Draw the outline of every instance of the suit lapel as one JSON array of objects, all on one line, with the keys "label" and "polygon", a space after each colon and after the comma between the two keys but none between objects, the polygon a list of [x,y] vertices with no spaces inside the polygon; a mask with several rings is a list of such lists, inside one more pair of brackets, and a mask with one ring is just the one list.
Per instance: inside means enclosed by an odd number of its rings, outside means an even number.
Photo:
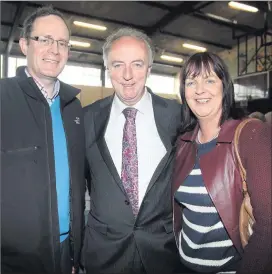
[{"label": "suit lapel", "polygon": [[168,162],[172,157],[170,159],[170,155],[172,155],[173,150],[173,146],[171,143],[171,139],[167,130],[168,128],[170,119],[169,118],[169,109],[167,108],[167,104],[159,97],[150,92],[152,97],[152,101],[155,121],[158,132],[161,139],[166,149],[166,153],[165,155],[160,162],[155,171],[148,186],[146,193],[150,190],[157,180],[164,168]]},{"label": "suit lapel", "polygon": [[104,100],[105,105],[101,107],[102,111],[97,114],[100,116],[97,116],[94,122],[95,124],[95,131],[97,138],[97,142],[98,148],[104,161],[112,175],[114,179],[117,184],[126,195],[122,182],[115,166],[107,145],[105,139],[105,134],[107,127],[110,115],[112,105],[113,97],[115,96],[110,96],[108,100],[105,102]]},{"label": "suit lapel", "polygon": [[171,140],[167,131],[169,124],[170,119],[169,118],[169,108],[168,110],[167,105],[160,97],[156,96],[151,93],[152,97],[152,100],[154,115],[156,126],[160,137],[168,153],[172,148]]},{"label": "suit lapel", "polygon": [[[168,132],[169,123],[171,120],[168,107],[164,100],[149,91],[151,94],[155,121],[158,133],[166,149],[166,153],[160,162],[155,171],[148,186],[146,193],[150,190],[155,183],[167,164],[172,159],[173,151],[173,146],[171,142],[171,138]],[[104,105],[101,106],[102,112],[99,112],[95,120],[95,128],[97,139],[97,144],[101,154],[108,168],[111,173],[117,184],[126,196],[126,192],[124,188],[120,177],[115,166],[106,143],[105,138],[105,132],[108,124],[112,103],[114,97],[112,95],[108,100],[103,102]]]}]

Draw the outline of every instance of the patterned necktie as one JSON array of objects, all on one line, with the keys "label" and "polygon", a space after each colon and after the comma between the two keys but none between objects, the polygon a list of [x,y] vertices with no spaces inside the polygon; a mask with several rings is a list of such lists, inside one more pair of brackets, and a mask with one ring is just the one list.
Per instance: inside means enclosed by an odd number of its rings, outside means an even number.
[{"label": "patterned necktie", "polygon": [[137,109],[133,108],[126,108],[123,112],[126,119],[123,132],[122,153],[122,167],[121,178],[124,187],[129,198],[132,208],[134,216],[136,216],[138,212],[138,163],[137,148],[136,129],[135,120],[137,112]]}]

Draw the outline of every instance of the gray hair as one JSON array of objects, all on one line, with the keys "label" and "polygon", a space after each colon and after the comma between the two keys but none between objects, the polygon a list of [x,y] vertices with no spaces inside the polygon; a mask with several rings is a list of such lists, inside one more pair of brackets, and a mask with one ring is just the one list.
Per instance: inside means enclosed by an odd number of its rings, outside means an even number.
[{"label": "gray hair", "polygon": [[103,46],[103,58],[105,67],[107,67],[108,56],[111,49],[113,43],[117,40],[123,37],[131,37],[135,38],[144,42],[147,48],[148,52],[149,66],[151,66],[153,62],[155,53],[153,45],[151,39],[144,33],[138,30],[132,28],[126,27],[122,28],[121,28],[114,32],[109,36],[107,38]]},{"label": "gray hair", "polygon": [[49,6],[44,6],[40,8],[37,9],[24,20],[23,26],[21,34],[21,38],[24,38],[28,40],[31,35],[31,33],[33,29],[33,25],[36,19],[47,16],[52,15],[54,15],[60,17],[64,22],[67,27],[69,34],[70,37],[70,30],[65,18],[64,17],[62,13],[55,9],[54,9],[52,5],[47,5]]}]

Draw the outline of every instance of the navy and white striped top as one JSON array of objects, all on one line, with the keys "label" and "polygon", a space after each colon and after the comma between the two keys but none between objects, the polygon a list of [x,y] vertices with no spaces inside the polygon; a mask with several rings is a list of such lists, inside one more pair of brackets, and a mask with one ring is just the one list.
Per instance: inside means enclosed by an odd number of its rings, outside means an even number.
[{"label": "navy and white striped top", "polygon": [[215,148],[216,144],[216,139],[204,144],[198,144],[196,163],[193,169],[189,175],[181,185],[175,194],[176,201],[183,206],[183,223],[181,232],[179,234],[179,252],[183,263],[189,268],[197,272],[217,272],[224,271],[224,273],[235,273],[235,264],[240,258],[230,238],[210,197],[204,184],[199,164],[199,157]]}]

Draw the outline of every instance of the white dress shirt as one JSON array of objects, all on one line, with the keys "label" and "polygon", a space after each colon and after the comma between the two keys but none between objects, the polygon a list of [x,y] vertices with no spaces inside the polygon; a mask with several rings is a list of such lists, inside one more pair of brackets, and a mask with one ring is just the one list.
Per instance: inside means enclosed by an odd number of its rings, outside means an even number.
[{"label": "white dress shirt", "polygon": [[[146,90],[141,100],[132,107],[137,109],[136,120],[137,151],[138,157],[138,183],[139,203],[139,207],[145,195],[148,186],[155,170],[166,153],[166,149],[159,136],[155,122],[151,95]],[[126,106],[115,94],[111,110],[108,125],[105,134],[105,140],[114,163],[120,177],[121,179],[122,159],[122,150],[123,130],[125,122],[125,117],[122,111],[129,106]]]}]

